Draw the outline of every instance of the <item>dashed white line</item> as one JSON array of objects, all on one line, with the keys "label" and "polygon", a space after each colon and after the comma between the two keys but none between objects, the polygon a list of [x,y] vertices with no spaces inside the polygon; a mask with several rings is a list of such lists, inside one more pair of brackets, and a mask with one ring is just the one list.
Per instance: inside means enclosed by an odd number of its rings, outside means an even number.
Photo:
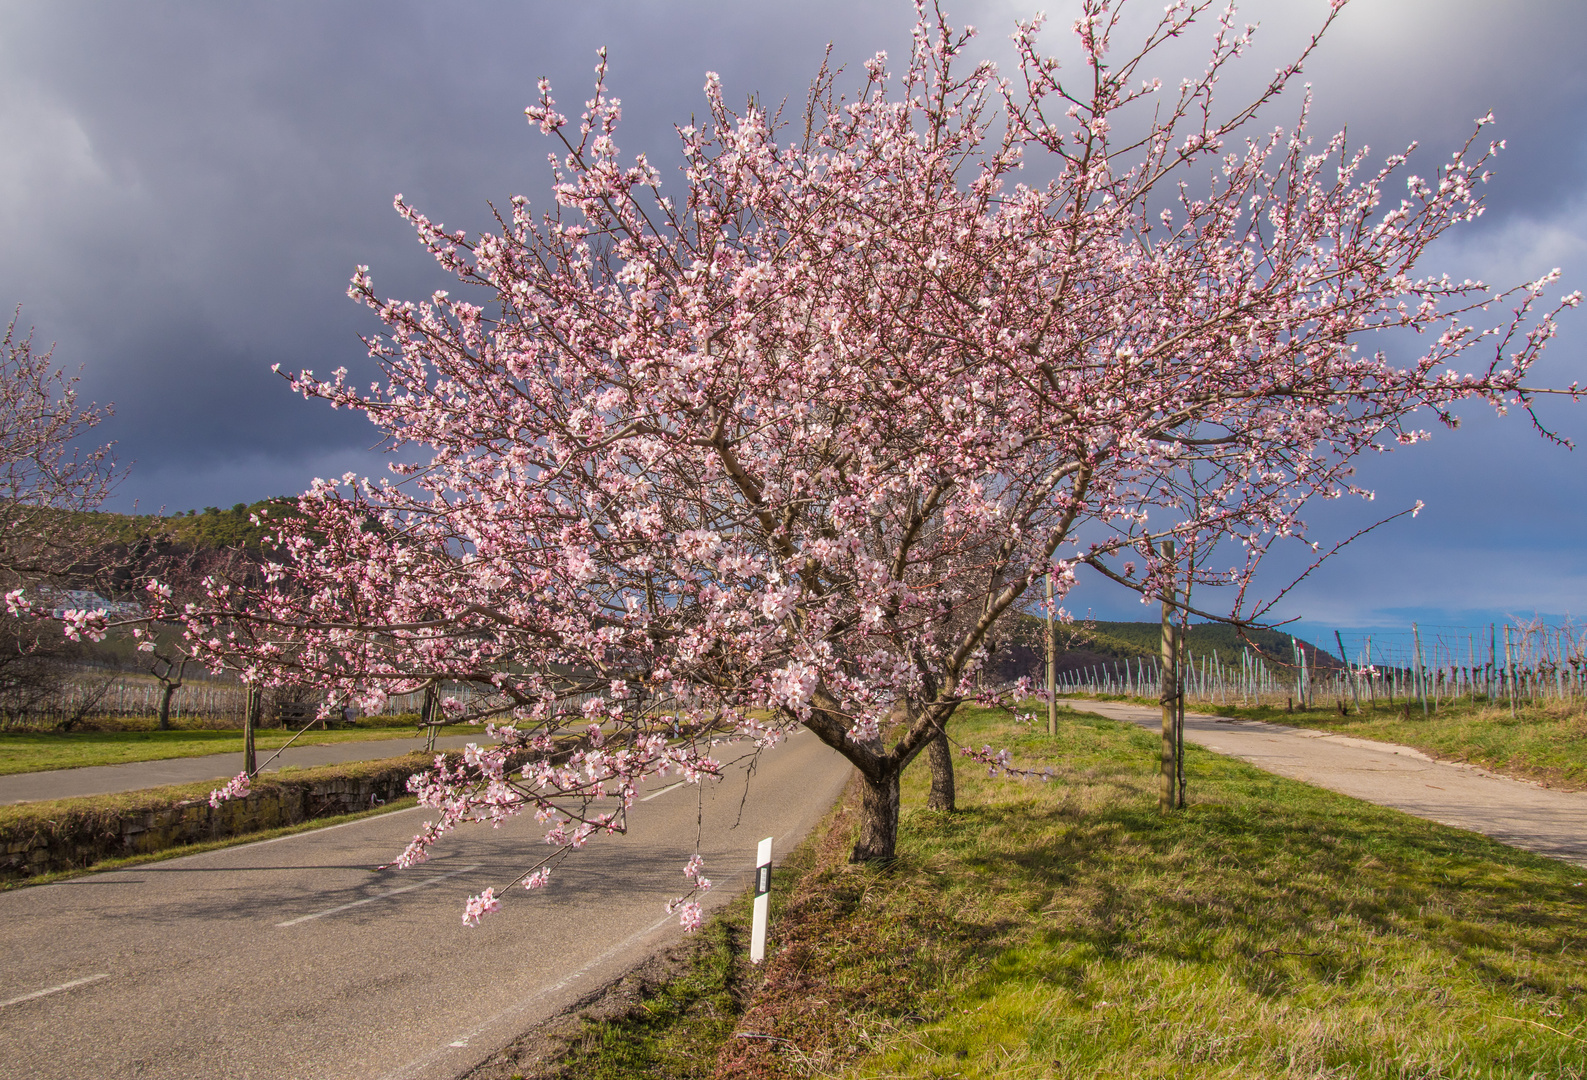
[{"label": "dashed white line", "polygon": [[78,979],[52,987],[19,996],[0,1002],[0,1008],[11,1006],[57,993],[80,986],[96,982],[110,977],[110,973],[101,973]]},{"label": "dashed white line", "polygon": [[638,800],[640,802],[647,802],[659,796],[686,785],[689,781],[680,781],[662,789],[645,796]]},{"label": "dashed white line", "polygon": [[480,864],[474,864],[457,870],[427,878],[420,882],[384,892],[373,896],[340,905],[283,922],[275,924],[278,928],[292,926],[421,888],[478,869]]}]

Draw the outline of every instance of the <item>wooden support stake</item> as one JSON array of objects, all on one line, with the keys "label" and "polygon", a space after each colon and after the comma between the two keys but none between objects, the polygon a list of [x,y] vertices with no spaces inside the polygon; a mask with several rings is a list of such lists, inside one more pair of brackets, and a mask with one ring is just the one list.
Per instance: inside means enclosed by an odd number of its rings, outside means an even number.
[{"label": "wooden support stake", "polygon": [[1175,635],[1176,657],[1179,662],[1179,673],[1175,703],[1175,721],[1174,750],[1175,768],[1176,804],[1179,809],[1185,808],[1186,787],[1185,780],[1183,742],[1185,707],[1184,659],[1188,651],[1187,645],[1188,633],[1183,633],[1176,627]]},{"label": "wooden support stake", "polygon": [[258,722],[262,704],[262,694],[258,685],[250,683],[247,687],[245,706],[244,727],[244,773],[251,777],[256,771],[255,729]]},{"label": "wooden support stake", "polygon": [[1177,772],[1176,739],[1178,673],[1176,637],[1172,617],[1176,610],[1173,566],[1175,547],[1173,541],[1165,540],[1160,547],[1162,557],[1167,567],[1166,582],[1162,597],[1161,632],[1161,648],[1162,666],[1160,692],[1161,700],[1161,772],[1159,808],[1162,813],[1172,810],[1176,804]]},{"label": "wooden support stake", "polygon": [[1050,570],[1046,577],[1047,621],[1047,679],[1048,701],[1048,733],[1054,737],[1057,733],[1056,678],[1056,651],[1057,643],[1053,609],[1054,591],[1052,575]]},{"label": "wooden support stake", "polygon": [[433,724],[438,702],[438,687],[433,683],[425,687],[421,708],[421,723],[425,728],[426,741],[425,746],[425,753],[434,753],[437,735],[437,729]]}]

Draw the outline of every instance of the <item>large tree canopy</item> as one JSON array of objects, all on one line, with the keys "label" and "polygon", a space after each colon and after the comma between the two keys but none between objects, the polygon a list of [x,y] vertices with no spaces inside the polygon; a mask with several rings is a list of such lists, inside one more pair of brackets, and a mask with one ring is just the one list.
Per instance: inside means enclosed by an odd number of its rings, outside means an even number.
[{"label": "large tree canopy", "polygon": [[[1200,574],[1243,591],[1274,538],[1301,533],[1305,501],[1351,493],[1350,461],[1364,451],[1417,440],[1411,417],[1473,396],[1512,403],[1554,323],[1538,303],[1552,276],[1506,291],[1425,273],[1420,262],[1437,237],[1481,210],[1477,192],[1496,147],[1476,140],[1411,176],[1403,153],[1376,167],[1337,137],[1314,144],[1304,126],[1257,131],[1251,121],[1300,71],[1300,57],[1254,100],[1228,111],[1213,100],[1216,81],[1249,41],[1228,11],[1216,22],[1206,71],[1172,88],[1143,77],[1145,61],[1205,12],[1207,3],[1175,3],[1126,59],[1111,47],[1121,5],[1085,0],[1074,28],[1086,60],[1073,81],[1038,47],[1039,24],[1017,26],[1018,73],[1006,81],[988,63],[960,72],[967,35],[923,7],[905,69],[875,56],[856,95],[840,98],[824,69],[792,141],[760,108],[731,111],[708,76],[708,121],[679,130],[686,167],[675,187],[642,158],[623,163],[604,64],[581,120],[566,119],[545,83],[528,119],[555,142],[556,208],[539,217],[517,196],[495,232],[469,238],[396,201],[424,243],[466,290],[416,303],[382,299],[361,267],[350,294],[378,312],[388,331],[369,345],[386,378],[363,392],[342,373],[292,376],[301,393],[365,413],[397,451],[390,478],[319,483],[280,528],[288,552],[261,587],[216,581],[209,603],[185,611],[200,654],[262,680],[313,678],[340,701],[468,682],[509,725],[505,743],[424,778],[420,794],[442,812],[403,858],[412,861],[454,824],[536,810],[548,818],[554,853],[623,824],[639,781],[663,769],[714,772],[707,739],[727,732],[766,741],[801,723],[856,763],[868,791],[856,859],[892,856],[900,774],[969,696],[996,628],[1048,571],[1065,587],[1087,565],[1151,595],[1172,575],[1157,542],[1242,551],[1230,569]],[[1383,329],[1423,351],[1401,362],[1362,342]],[[494,891],[471,902],[470,918],[496,904]]]}]

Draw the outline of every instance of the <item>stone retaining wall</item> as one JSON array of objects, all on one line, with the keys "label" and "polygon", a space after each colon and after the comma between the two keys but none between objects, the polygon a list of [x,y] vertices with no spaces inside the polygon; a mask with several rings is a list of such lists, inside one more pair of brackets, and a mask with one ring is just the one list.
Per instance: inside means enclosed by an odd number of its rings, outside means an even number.
[{"label": "stone retaining wall", "polygon": [[0,818],[0,879],[15,879],[88,866],[103,859],[160,851],[188,844],[243,835],[315,819],[364,810],[406,795],[406,780],[433,760],[421,754],[401,758],[324,767],[257,778],[248,797],[211,807],[202,785],[157,788],[118,797],[90,797],[9,807]]}]

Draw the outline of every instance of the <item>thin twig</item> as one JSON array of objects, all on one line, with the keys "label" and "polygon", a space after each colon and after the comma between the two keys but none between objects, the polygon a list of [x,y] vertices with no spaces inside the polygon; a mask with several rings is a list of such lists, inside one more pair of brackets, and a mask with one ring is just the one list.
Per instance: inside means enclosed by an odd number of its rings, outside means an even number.
[{"label": "thin twig", "polygon": [[1318,952],[1296,952],[1286,951],[1275,948],[1271,948],[1260,951],[1253,955],[1252,960],[1256,959],[1266,955],[1295,956],[1298,957],[1320,957],[1322,954]]},{"label": "thin twig", "polygon": [[1528,1019],[1508,1016],[1499,1016],[1499,1018],[1521,1023],[1531,1024],[1577,1042],[1587,1044],[1587,1041],[1546,1024]]}]

